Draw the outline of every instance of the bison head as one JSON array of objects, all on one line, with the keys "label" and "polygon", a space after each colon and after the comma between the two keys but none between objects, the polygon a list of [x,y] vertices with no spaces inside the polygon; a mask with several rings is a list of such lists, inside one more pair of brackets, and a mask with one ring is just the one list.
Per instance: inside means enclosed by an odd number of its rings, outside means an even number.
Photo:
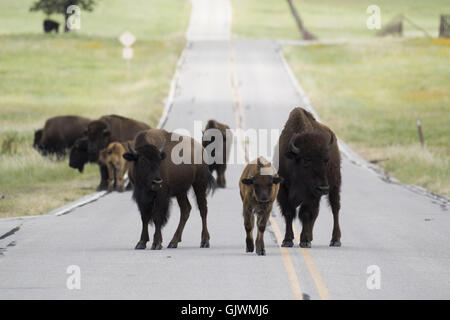
[{"label": "bison head", "polygon": [[33,148],[39,151],[43,148],[42,147],[40,143],[41,142],[42,134],[43,130],[41,129],[35,131],[34,136]]},{"label": "bison head", "polygon": [[272,197],[274,190],[273,185],[278,184],[282,182],[283,178],[278,176],[274,171],[272,174],[262,174],[261,169],[265,167],[270,170],[272,166],[265,166],[258,157],[257,163],[259,173],[249,178],[245,178],[240,181],[246,185],[251,185],[253,188],[253,196],[258,204],[264,204],[269,202]]},{"label": "bison head", "polygon": [[99,151],[107,147],[111,140],[111,132],[108,124],[102,121],[95,120],[97,121],[91,121],[88,126],[86,133],[88,140],[88,145],[87,150],[91,159],[98,158]]},{"label": "bison head", "polygon": [[292,166],[292,181],[301,181],[312,195],[319,197],[328,193],[329,192],[328,175],[328,162],[330,157],[329,153],[334,143],[334,134],[331,132],[331,139],[322,133],[311,132],[307,133],[299,134],[294,135],[291,139],[285,156],[296,163]]},{"label": "bison head", "polygon": [[134,179],[136,188],[153,193],[159,190],[162,186],[163,180],[161,179],[160,168],[161,162],[167,155],[163,152],[166,142],[164,141],[160,149],[151,144],[147,144],[139,147],[134,150],[129,143],[128,146],[129,152],[123,154],[123,158],[130,162],[134,162]]},{"label": "bison head", "polygon": [[87,137],[83,137],[76,140],[70,152],[69,165],[71,167],[79,170],[80,174],[82,172],[86,163],[89,162],[89,157],[87,149],[88,147],[88,141]]}]

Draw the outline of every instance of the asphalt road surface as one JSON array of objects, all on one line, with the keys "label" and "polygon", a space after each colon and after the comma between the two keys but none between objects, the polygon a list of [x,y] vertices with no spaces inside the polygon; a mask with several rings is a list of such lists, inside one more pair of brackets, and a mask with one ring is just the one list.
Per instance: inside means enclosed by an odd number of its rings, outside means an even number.
[{"label": "asphalt road surface", "polygon": [[[245,237],[238,183],[243,164],[230,165],[226,174],[227,186],[208,198],[209,211],[208,226],[211,237],[211,249],[200,249],[201,220],[195,201],[180,244],[177,249],[168,249],[167,245],[177,226],[179,215],[178,205],[173,201],[169,222],[163,231],[163,251],[132,250],[139,238],[141,225],[139,213],[130,193],[112,193],[63,215],[50,214],[30,218],[4,219],[0,221],[0,299],[303,299],[450,299],[450,216],[446,202],[412,191],[401,185],[386,182],[374,172],[344,156],[342,168],[343,178],[341,219],[342,248],[328,247],[332,229],[332,213],[324,200],[316,225],[311,249],[299,249],[298,244],[300,225],[296,220],[296,246],[288,249],[279,247],[279,242],[284,235],[284,221],[275,208],[266,236],[266,257],[245,253]],[[184,129],[194,133],[194,121],[202,121],[202,127],[210,117],[236,128],[281,129],[293,107],[308,105],[288,71],[275,42],[230,40],[231,9],[228,0],[195,0],[188,35],[189,42],[181,58],[167,115],[163,125],[166,130]],[[72,281],[79,271],[80,288],[71,289]],[[244,144],[238,138],[235,144],[242,149]]]}]

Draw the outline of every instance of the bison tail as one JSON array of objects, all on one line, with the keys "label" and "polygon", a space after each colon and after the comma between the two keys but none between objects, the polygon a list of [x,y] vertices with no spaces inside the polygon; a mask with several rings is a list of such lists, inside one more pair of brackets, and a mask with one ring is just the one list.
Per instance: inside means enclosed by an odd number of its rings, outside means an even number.
[{"label": "bison tail", "polygon": [[208,195],[211,190],[213,195],[218,186],[216,180],[210,171],[208,169],[208,177],[206,193]]}]

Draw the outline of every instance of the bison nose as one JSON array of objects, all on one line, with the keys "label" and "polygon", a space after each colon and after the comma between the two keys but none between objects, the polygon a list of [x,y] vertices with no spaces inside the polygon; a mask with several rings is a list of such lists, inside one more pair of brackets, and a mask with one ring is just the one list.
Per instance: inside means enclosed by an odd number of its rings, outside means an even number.
[{"label": "bison nose", "polygon": [[322,195],[325,195],[329,193],[329,186],[317,186],[316,189],[317,192]]},{"label": "bison nose", "polygon": [[269,199],[261,199],[257,201],[259,202],[257,203],[263,204],[267,203],[271,200]]}]

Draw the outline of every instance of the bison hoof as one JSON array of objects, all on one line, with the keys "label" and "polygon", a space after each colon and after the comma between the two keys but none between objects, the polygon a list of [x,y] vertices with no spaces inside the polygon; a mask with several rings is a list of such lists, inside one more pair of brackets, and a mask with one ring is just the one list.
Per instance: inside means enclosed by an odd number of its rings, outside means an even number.
[{"label": "bison hoof", "polygon": [[210,246],[209,242],[202,242],[200,246],[200,248],[209,248]]},{"label": "bison hoof", "polygon": [[280,245],[283,247],[293,247],[294,244],[292,240],[283,240],[282,244]]},{"label": "bison hoof", "polygon": [[252,246],[248,246],[247,245],[246,250],[247,253],[252,252],[254,251],[254,247]]},{"label": "bison hoof", "polygon": [[151,248],[151,250],[160,250],[162,249],[162,245],[160,244],[153,244]]},{"label": "bison hoof", "polygon": [[257,250],[256,252],[258,256],[265,256],[266,254],[265,250],[263,249],[261,250]]},{"label": "bison hoof", "polygon": [[303,248],[311,248],[311,242],[309,241],[302,241],[304,242],[300,242],[300,247]]},{"label": "bison hoof", "polygon": [[175,242],[171,242],[170,244],[169,242],[168,248],[177,248],[177,245],[179,245]]},{"label": "bison hoof", "polygon": [[146,244],[142,242],[138,242],[136,246],[135,247],[136,250],[139,250],[146,249]]},{"label": "bison hoof", "polygon": [[341,242],[338,240],[332,240],[330,243],[330,247],[339,247],[341,246]]}]

